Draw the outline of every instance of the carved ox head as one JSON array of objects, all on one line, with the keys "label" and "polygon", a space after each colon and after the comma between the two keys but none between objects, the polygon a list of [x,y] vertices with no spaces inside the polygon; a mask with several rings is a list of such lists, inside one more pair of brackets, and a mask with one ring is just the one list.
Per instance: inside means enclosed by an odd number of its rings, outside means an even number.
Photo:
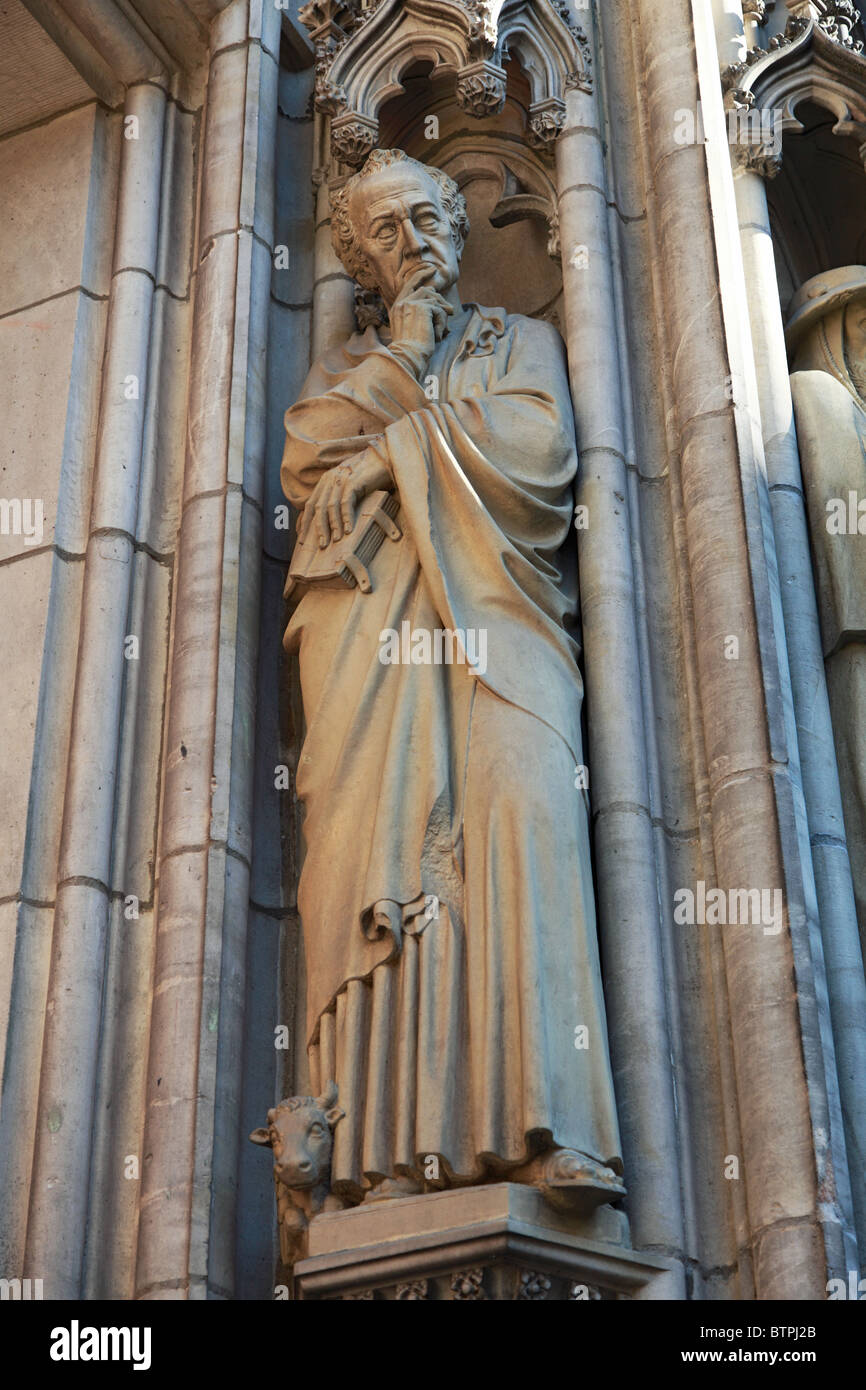
[{"label": "carved ox head", "polygon": [[333,1128],[345,1112],[337,1106],[338,1088],[333,1081],[327,1083],[323,1095],[317,1098],[303,1096],[288,1098],[268,1112],[268,1126],[255,1129],[250,1135],[251,1142],[272,1147],[275,1179],[290,1189],[307,1189],[315,1187],[327,1179],[330,1166]]}]

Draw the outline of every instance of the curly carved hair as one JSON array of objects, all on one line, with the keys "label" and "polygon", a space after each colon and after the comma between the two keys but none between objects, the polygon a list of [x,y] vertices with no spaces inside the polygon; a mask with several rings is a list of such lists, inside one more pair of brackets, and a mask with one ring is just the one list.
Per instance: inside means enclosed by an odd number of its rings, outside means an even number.
[{"label": "curly carved hair", "polygon": [[371,153],[360,171],[347,180],[342,188],[331,194],[332,224],[332,242],[335,252],[349,275],[359,283],[363,289],[376,290],[377,286],[366,259],[360,249],[349,209],[352,196],[361,181],[380,171],[398,163],[406,163],[422,170],[438,184],[443,207],[449,219],[458,257],[461,255],[470,227],[465,199],[454,180],[438,168],[415,160],[399,149],[377,149]]}]

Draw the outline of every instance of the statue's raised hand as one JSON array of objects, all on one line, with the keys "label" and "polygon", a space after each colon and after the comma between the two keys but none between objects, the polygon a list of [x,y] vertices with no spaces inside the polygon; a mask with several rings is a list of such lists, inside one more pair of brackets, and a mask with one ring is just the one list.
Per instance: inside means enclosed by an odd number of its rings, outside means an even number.
[{"label": "statue's raised hand", "polygon": [[426,282],[436,273],[434,267],[424,265],[409,277],[390,309],[391,351],[407,357],[418,374],[427,366],[436,344],[446,334],[448,317],[453,313],[453,306]]}]

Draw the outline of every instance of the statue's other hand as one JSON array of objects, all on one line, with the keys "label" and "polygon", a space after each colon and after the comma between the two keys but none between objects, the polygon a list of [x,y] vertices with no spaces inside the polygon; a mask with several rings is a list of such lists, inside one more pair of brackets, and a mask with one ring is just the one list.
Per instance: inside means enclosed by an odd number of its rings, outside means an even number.
[{"label": "statue's other hand", "polygon": [[299,529],[299,538],[303,544],[310,529],[314,526],[320,548],[325,548],[332,540],[336,541],[351,533],[355,523],[355,510],[359,503],[371,493],[381,489],[391,489],[394,485],[393,478],[377,452],[368,449],[350,458],[322,475],[305,506]]},{"label": "statue's other hand", "polygon": [[407,281],[391,308],[389,317],[392,337],[391,349],[402,348],[420,369],[426,366],[437,342],[442,338],[447,330],[448,317],[453,313],[453,307],[441,294],[423,281],[436,271],[429,266],[422,266]]}]

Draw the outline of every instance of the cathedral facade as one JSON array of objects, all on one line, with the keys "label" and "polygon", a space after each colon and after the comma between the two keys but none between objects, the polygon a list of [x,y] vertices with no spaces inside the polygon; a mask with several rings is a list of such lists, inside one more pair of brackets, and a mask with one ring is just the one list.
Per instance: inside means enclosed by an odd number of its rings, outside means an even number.
[{"label": "cathedral facade", "polygon": [[0,772],[0,1036],[2,1055],[0,1278],[41,1281],[47,1300],[455,1299],[825,1300],[858,1284],[866,1234],[866,30],[847,0],[0,0],[0,277],[2,765]]}]

